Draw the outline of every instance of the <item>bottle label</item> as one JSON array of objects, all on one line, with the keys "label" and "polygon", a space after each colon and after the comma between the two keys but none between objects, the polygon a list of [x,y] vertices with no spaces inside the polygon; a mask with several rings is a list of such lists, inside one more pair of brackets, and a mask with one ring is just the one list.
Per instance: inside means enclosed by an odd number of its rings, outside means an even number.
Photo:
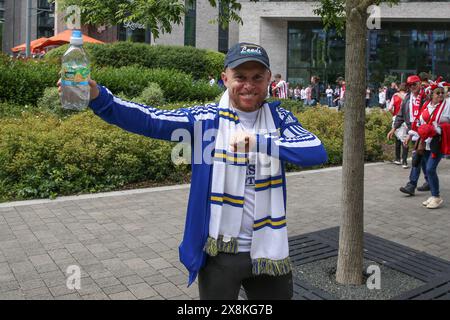
[{"label": "bottle label", "polygon": [[61,81],[62,85],[70,86],[81,85],[88,85],[88,80],[90,76],[90,71],[89,67],[85,66],[77,66],[63,65],[62,68],[62,76]]}]

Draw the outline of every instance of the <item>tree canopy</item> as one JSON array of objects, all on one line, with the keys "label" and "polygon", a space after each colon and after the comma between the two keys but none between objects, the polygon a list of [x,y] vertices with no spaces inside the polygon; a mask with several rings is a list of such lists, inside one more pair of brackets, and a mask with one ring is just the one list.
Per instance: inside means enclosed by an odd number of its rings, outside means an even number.
[{"label": "tree canopy", "polygon": [[[159,37],[160,33],[171,33],[173,25],[181,23],[184,15],[192,0],[181,1],[179,0],[110,0],[106,1],[102,0],[49,0],[52,2],[58,1],[58,10],[65,11],[66,8],[72,5],[77,5],[81,10],[81,23],[99,26],[102,25],[117,25],[129,22],[138,23],[146,26],[151,30],[152,34],[155,38]],[[243,22],[238,13],[241,8],[241,4],[236,0],[208,0],[212,7],[222,6],[222,14],[213,19],[225,27],[230,20],[241,23]]]}]

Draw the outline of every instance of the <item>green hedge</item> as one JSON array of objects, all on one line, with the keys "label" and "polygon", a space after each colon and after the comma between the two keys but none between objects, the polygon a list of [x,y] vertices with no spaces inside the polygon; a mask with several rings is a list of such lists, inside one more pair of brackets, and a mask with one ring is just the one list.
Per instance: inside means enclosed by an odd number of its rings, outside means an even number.
[{"label": "green hedge", "polygon": [[123,93],[125,96],[133,98],[139,96],[146,87],[152,82],[158,84],[164,93],[164,97],[168,102],[181,101],[208,101],[214,99],[221,91],[218,86],[209,86],[208,81],[194,81],[191,76],[180,71],[163,69],[149,69],[137,66],[121,67],[122,68],[106,67],[92,70],[92,76],[98,83],[107,86],[114,94]]},{"label": "green hedge", "polygon": [[44,114],[40,116],[25,114],[19,119],[0,119],[0,201],[53,197],[57,195],[62,195],[113,190],[129,183],[151,180],[157,182],[184,182],[189,172],[187,166],[175,166],[170,159],[172,144],[128,133],[118,128],[109,125],[97,117],[90,111],[84,111],[63,121],[55,116]]},{"label": "green hedge", "polygon": [[[106,86],[115,94],[122,93],[131,98],[139,97],[151,81],[158,84],[164,93],[164,97],[167,102],[180,101],[206,101],[213,100],[221,91],[218,86],[210,86],[206,80],[194,81],[191,75],[172,69],[150,69],[136,66],[118,68],[112,67],[92,68],[92,78]],[[24,61],[7,59],[3,57],[0,61],[0,102],[8,102],[12,104],[37,106],[38,101],[44,94],[44,90],[48,87],[56,87],[56,83],[59,77],[59,65],[50,62],[30,60]]]},{"label": "green hedge", "polygon": [[37,101],[42,95],[46,87],[56,86],[58,78],[59,66],[54,64],[36,60],[31,60],[26,61],[6,59],[0,59],[0,101],[23,105],[36,105]]},{"label": "green hedge", "polygon": [[[0,201],[53,197],[59,195],[107,191],[123,187],[131,183],[144,182],[176,183],[185,181],[189,176],[189,165],[174,166],[170,157],[173,144],[128,133],[114,126],[108,125],[88,110],[64,119],[47,113],[39,114],[24,113],[17,118],[0,119]],[[296,115],[304,127],[317,135],[323,142],[328,153],[329,165],[340,165],[342,161],[343,135],[343,115],[327,108],[311,108]],[[382,149],[386,142],[386,133],[390,130],[391,119],[387,113],[375,111],[367,115],[366,128],[366,141],[365,160],[375,161],[383,159]],[[299,169],[290,164],[288,170]]]},{"label": "green hedge", "polygon": [[[316,107],[312,108],[306,108],[304,112],[297,114],[299,121],[305,128],[318,136],[324,144],[328,154],[328,164],[333,165],[338,165],[342,164],[343,143],[344,131],[344,113],[329,109],[328,107]],[[383,159],[383,146],[387,144],[386,136],[391,128],[392,118],[391,114],[380,109],[376,109],[366,115],[365,134],[365,161],[379,161]]]},{"label": "green hedge", "polygon": [[[86,43],[84,46],[93,64],[99,66],[122,67],[136,64],[148,68],[160,68],[175,69],[190,74],[196,79],[208,79],[208,75],[212,73],[217,77],[223,69],[224,58],[224,54],[214,51],[185,46],[150,45],[141,43],[123,42],[118,42],[103,44],[92,44]],[[67,49],[69,45],[65,45],[50,51],[46,54],[46,60],[58,61]]]}]

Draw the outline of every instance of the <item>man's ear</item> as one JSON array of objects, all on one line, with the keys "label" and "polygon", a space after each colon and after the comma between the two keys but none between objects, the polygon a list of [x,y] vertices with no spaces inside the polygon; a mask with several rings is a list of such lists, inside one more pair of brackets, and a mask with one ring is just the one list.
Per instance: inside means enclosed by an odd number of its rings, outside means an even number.
[{"label": "man's ear", "polygon": [[228,78],[226,72],[222,72],[221,74],[221,78],[223,82],[225,87],[227,87]]}]

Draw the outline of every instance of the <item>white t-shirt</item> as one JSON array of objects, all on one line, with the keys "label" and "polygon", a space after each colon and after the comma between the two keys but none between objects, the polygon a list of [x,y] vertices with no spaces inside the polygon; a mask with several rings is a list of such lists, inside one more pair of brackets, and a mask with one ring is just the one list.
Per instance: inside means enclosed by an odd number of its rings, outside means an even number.
[{"label": "white t-shirt", "polygon": [[[255,154],[250,152],[249,161],[246,172],[246,181],[244,197],[244,202],[243,215],[241,225],[241,229],[238,238],[238,244],[239,252],[250,252],[252,240],[254,219],[255,201]],[[252,112],[244,112],[236,109],[239,119],[245,130],[251,133],[255,133],[255,125],[259,112],[259,110]]]},{"label": "white t-shirt", "polygon": [[386,96],[384,91],[380,91],[382,92],[379,92],[379,103],[384,105],[386,102]]},{"label": "white t-shirt", "polygon": [[328,97],[332,97],[334,91],[332,90],[334,89],[329,88],[331,89],[326,89],[327,98]]},{"label": "white t-shirt", "polygon": [[304,100],[307,98],[306,94],[306,90],[307,89],[303,88],[301,90],[301,99]]},{"label": "white t-shirt", "polygon": [[215,83],[215,79],[210,79],[209,84],[211,86],[213,86]]}]

